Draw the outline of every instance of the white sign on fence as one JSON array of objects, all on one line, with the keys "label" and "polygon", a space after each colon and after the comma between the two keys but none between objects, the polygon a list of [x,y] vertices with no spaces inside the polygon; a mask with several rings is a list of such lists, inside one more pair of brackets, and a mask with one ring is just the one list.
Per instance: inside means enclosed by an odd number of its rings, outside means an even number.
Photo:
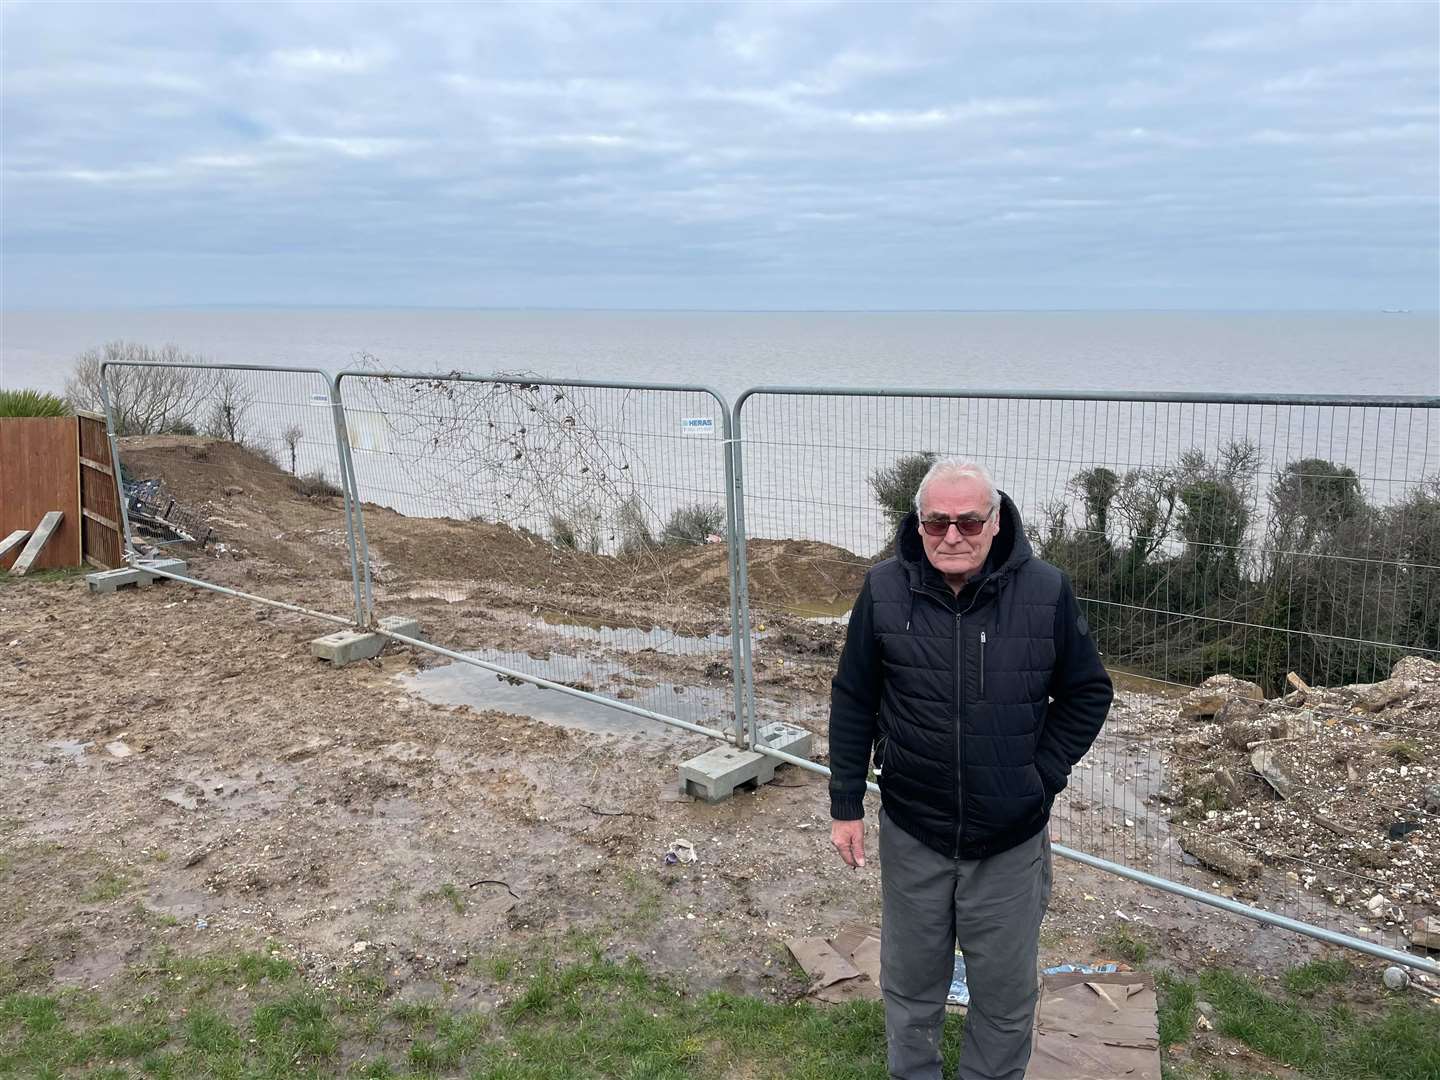
[{"label": "white sign on fence", "polygon": [[715,430],[715,423],[712,417],[692,417],[680,419],[681,433],[687,436],[700,436],[713,435]]}]

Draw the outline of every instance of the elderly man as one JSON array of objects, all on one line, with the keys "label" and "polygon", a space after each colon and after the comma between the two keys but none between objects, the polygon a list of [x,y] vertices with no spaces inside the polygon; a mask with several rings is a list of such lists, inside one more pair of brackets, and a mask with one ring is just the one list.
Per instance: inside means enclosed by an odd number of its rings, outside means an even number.
[{"label": "elderly man", "polygon": [[1029,1058],[1036,1001],[1038,936],[1052,885],[1048,825],[1052,801],[1099,732],[1112,698],[1111,684],[1064,573],[1033,556],[1017,509],[980,464],[947,458],[933,464],[917,491],[916,508],[898,528],[895,556],[872,567],[850,616],[847,638],[832,685],[830,728],[832,842],[848,866],[864,865],[863,799],[872,747],[882,796],[878,828],[883,902],[882,977],[890,1076],[899,1080],[938,1080],[941,1076],[940,1040],[956,945],[964,952],[971,999],[958,1072],[960,1080],[1022,1080]]}]

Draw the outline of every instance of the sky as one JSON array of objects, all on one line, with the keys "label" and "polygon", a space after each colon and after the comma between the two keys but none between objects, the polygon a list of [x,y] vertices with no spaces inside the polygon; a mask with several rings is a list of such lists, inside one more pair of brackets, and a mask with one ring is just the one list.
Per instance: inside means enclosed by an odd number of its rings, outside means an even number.
[{"label": "sky", "polygon": [[1440,291],[1440,5],[1432,3],[835,4],[80,4],[10,0],[0,5],[0,306],[77,308],[235,304],[768,309],[1435,309]]}]

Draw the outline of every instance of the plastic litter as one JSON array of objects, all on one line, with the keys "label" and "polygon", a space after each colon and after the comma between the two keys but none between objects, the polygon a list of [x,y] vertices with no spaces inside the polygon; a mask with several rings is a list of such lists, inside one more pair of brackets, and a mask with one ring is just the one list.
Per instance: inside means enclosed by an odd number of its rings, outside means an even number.
[{"label": "plastic litter", "polygon": [[666,865],[675,865],[679,863],[694,863],[698,861],[693,843],[685,839],[676,838],[663,858]]},{"label": "plastic litter", "polygon": [[[966,977],[964,954],[957,951],[951,985],[947,997],[947,1004],[968,1007],[970,998]],[[1042,975],[1085,974],[1107,974],[1119,972],[1120,967],[1117,963],[1107,962],[1099,964],[1064,964],[1042,969]]]}]

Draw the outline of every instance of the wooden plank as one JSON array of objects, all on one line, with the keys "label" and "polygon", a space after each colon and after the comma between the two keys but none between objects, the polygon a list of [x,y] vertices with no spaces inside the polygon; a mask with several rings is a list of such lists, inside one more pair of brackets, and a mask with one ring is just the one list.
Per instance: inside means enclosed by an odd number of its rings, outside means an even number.
[{"label": "wooden plank", "polygon": [[56,532],[65,516],[63,511],[47,511],[10,571],[12,575],[21,576],[29,571],[47,543]]},{"label": "wooden plank", "polygon": [[81,461],[80,478],[80,495],[82,535],[82,552],[88,562],[98,563],[107,570],[123,566],[122,528],[117,524],[106,525],[101,522],[117,523],[121,515],[115,464],[103,416],[81,413],[77,417]]},{"label": "wooden plank", "polygon": [[[38,570],[80,565],[82,558],[82,518],[76,509],[81,472],[77,452],[76,417],[48,418],[0,418],[0,536],[19,528],[31,531],[47,511],[64,510],[64,519],[31,568]],[[103,461],[104,455],[86,455]],[[97,479],[110,479],[92,472]],[[105,508],[96,506],[97,511],[105,514]]]},{"label": "wooden plank", "polygon": [[114,568],[105,565],[98,559],[91,555],[87,554],[84,558],[85,563],[101,571],[106,571]]},{"label": "wooden plank", "polygon": [[15,529],[0,542],[0,560],[18,547],[29,535],[29,530],[23,529]]}]

